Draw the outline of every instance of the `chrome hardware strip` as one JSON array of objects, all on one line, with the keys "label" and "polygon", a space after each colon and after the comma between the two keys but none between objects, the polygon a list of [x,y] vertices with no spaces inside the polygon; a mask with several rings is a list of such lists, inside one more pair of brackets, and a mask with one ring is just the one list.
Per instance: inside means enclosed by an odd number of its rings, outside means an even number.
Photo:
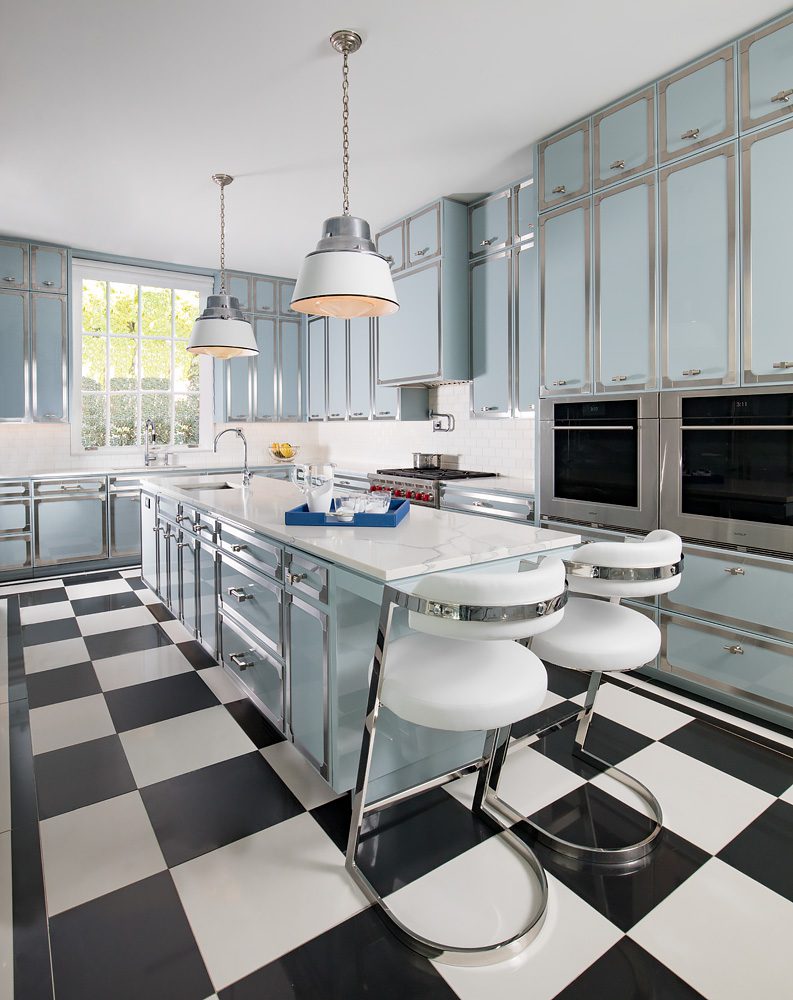
[{"label": "chrome hardware strip", "polygon": [[565,590],[549,600],[527,605],[496,606],[469,605],[441,602],[410,595],[404,595],[406,602],[396,601],[397,605],[415,613],[430,617],[463,622],[498,622],[502,623],[524,621],[545,617],[562,609],[568,601],[567,586]]},{"label": "chrome hardware strip", "polygon": [[606,567],[573,561],[564,560],[565,567],[568,575],[580,578],[597,579],[624,582],[645,582],[669,579],[680,575],[683,567],[684,557],[677,563],[659,567],[641,568],[619,567]]}]

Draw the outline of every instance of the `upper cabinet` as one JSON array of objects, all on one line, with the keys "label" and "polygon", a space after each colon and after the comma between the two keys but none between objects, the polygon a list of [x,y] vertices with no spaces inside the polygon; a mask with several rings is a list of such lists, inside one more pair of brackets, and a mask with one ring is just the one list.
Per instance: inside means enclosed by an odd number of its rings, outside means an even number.
[{"label": "upper cabinet", "polygon": [[415,381],[430,382],[440,379],[442,368],[441,313],[441,264],[437,262],[395,277],[394,283],[400,306],[399,311],[391,315],[382,317],[377,321],[379,346],[378,375],[381,381],[396,384]]},{"label": "upper cabinet", "polygon": [[277,322],[279,386],[278,401],[278,419],[282,421],[300,421],[302,417],[302,388],[301,384],[303,324],[296,315],[295,318],[280,317]]},{"label": "upper cabinet", "polygon": [[513,250],[513,332],[514,348],[513,413],[517,416],[529,414],[536,409],[540,380],[539,362],[540,352],[540,325],[538,267],[538,253],[536,243],[532,240],[524,242]]},{"label": "upper cabinet", "polygon": [[649,87],[643,91],[594,116],[592,123],[594,188],[598,189],[651,169],[655,162],[654,133],[654,87]]},{"label": "upper cabinet", "polygon": [[253,308],[256,313],[274,313],[277,311],[276,306],[276,279],[263,277],[253,277]]},{"label": "upper cabinet", "polygon": [[774,120],[790,113],[793,108],[793,13],[782,19],[749,35],[740,42],[741,82],[741,128],[745,130]]},{"label": "upper cabinet", "polygon": [[376,244],[378,251],[387,261],[393,274],[400,271],[405,267],[405,223],[402,221],[376,235]]},{"label": "upper cabinet", "polygon": [[29,417],[29,403],[26,388],[26,375],[29,365],[30,347],[29,324],[29,292],[0,288],[0,340],[3,346],[3,363],[0,367],[0,421],[20,421]]},{"label": "upper cabinet", "polygon": [[277,408],[276,321],[274,317],[256,316],[253,322],[256,341],[259,353],[253,360],[254,377],[255,419],[261,421],[271,421],[276,418]]},{"label": "upper cabinet", "polygon": [[291,308],[291,303],[296,283],[294,280],[286,279],[278,279],[278,311],[282,314],[288,315],[295,312]]},{"label": "upper cabinet", "polygon": [[343,420],[347,418],[347,321],[334,317],[328,318],[326,329],[327,333],[327,417],[331,420]]},{"label": "upper cabinet", "polygon": [[227,294],[238,299],[240,309],[244,312],[250,311],[252,307],[251,300],[251,276],[243,274],[238,274],[227,272],[226,279]]},{"label": "upper cabinet", "polygon": [[309,421],[324,420],[327,412],[326,343],[326,318],[321,316],[310,317],[307,326],[307,351],[308,355],[307,364],[307,416]]},{"label": "upper cabinet", "polygon": [[537,221],[538,208],[537,199],[537,187],[532,177],[514,186],[511,200],[514,208],[513,237],[513,242],[521,242],[528,239],[534,239]]},{"label": "upper cabinet", "polygon": [[544,211],[588,193],[590,189],[590,125],[588,120],[571,127],[539,144],[538,157],[539,210]]},{"label": "upper cabinet", "polygon": [[372,407],[371,326],[369,318],[356,318],[348,321],[348,388],[349,419],[354,420],[361,420],[370,418]]},{"label": "upper cabinet", "polygon": [[511,299],[511,256],[509,252],[499,252],[472,264],[470,279],[472,354],[472,377],[471,412],[479,417],[510,417],[511,404],[510,377],[511,327],[510,303]]},{"label": "upper cabinet", "polygon": [[716,53],[666,78],[658,84],[659,148],[659,160],[663,163],[700,150],[735,135],[735,92],[733,46],[728,46]]},{"label": "upper cabinet", "polygon": [[418,214],[407,219],[406,225],[407,247],[407,266],[412,266],[423,263],[440,255],[441,251],[441,203],[439,202]]},{"label": "upper cabinet", "polygon": [[501,249],[507,246],[511,239],[510,225],[511,219],[511,191],[507,190],[491,196],[472,206],[469,215],[469,256],[474,257]]},{"label": "upper cabinet", "polygon": [[9,241],[0,241],[0,289],[29,289],[29,248],[27,244]]},{"label": "upper cabinet", "polygon": [[66,249],[33,245],[30,248],[30,284],[31,290],[65,294],[67,290],[67,254]]},{"label": "upper cabinet", "polygon": [[31,292],[31,346],[33,365],[31,376],[32,404],[33,420],[45,422],[63,422],[67,415],[68,374],[67,367],[67,296]]}]

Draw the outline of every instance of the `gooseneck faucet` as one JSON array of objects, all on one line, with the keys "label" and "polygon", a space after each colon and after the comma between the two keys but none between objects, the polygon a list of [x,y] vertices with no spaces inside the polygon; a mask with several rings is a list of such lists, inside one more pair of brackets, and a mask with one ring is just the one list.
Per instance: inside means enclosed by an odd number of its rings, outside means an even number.
[{"label": "gooseneck faucet", "polygon": [[154,423],[151,418],[147,418],[144,427],[144,442],[145,446],[144,459],[144,465],[148,468],[152,461],[156,461],[156,456],[152,455],[149,449],[151,444],[156,443],[156,431]]},{"label": "gooseneck faucet", "polygon": [[248,466],[248,450],[247,441],[244,433],[241,428],[237,427],[223,429],[217,434],[214,440],[213,451],[217,452],[218,442],[223,435],[227,433],[233,433],[242,440],[244,447],[244,460],[242,482],[243,486],[250,486],[251,476]]}]

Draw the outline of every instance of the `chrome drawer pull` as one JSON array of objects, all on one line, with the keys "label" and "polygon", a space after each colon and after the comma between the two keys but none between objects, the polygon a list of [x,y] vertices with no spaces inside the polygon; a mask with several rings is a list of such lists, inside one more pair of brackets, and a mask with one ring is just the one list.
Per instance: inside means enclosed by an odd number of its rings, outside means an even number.
[{"label": "chrome drawer pull", "polygon": [[337,418],[341,416],[342,415],[338,412],[334,412],[336,413],[331,413],[328,415],[332,418]]},{"label": "chrome drawer pull", "polygon": [[419,250],[414,251],[415,256],[422,257],[426,255],[429,251],[430,247],[426,247]]},{"label": "chrome drawer pull", "polygon": [[695,368],[693,369],[684,370],[682,373],[683,376],[696,376],[702,374],[701,369]]},{"label": "chrome drawer pull", "polygon": [[627,375],[617,375],[610,378],[612,382],[622,382],[627,381]]},{"label": "chrome drawer pull", "polygon": [[247,544],[232,544],[231,549],[234,552],[238,552],[246,550],[248,548]]},{"label": "chrome drawer pull", "polygon": [[171,532],[167,530],[166,530],[163,536],[164,539],[170,539],[176,536]]},{"label": "chrome drawer pull", "polygon": [[155,525],[152,529],[153,532],[156,533],[164,531],[164,527],[161,525]]},{"label": "chrome drawer pull", "polygon": [[728,645],[723,646],[723,649],[733,655],[744,655],[744,650],[742,646],[738,644]]},{"label": "chrome drawer pull", "polygon": [[187,515],[183,514],[179,514],[175,516],[175,521],[179,524],[181,524],[184,520],[189,519]]},{"label": "chrome drawer pull", "polygon": [[483,247],[490,246],[498,240],[498,236],[495,236],[488,239],[484,239],[480,242],[480,246]]},{"label": "chrome drawer pull", "polygon": [[204,531],[207,527],[207,525],[199,524],[195,524],[194,527],[194,531],[199,532]]},{"label": "chrome drawer pull", "polygon": [[379,412],[378,410],[378,415],[391,415],[393,411],[387,410],[380,410]]},{"label": "chrome drawer pull", "polygon": [[625,162],[623,159],[619,159],[610,164],[609,169],[612,170],[621,170],[625,168]]},{"label": "chrome drawer pull", "polygon": [[54,283],[53,281],[43,281],[42,284],[46,287],[51,287],[55,284]]},{"label": "chrome drawer pull", "polygon": [[246,660],[244,654],[239,653],[237,654],[231,654],[229,657],[230,661],[241,670],[243,670],[255,666],[253,661]]},{"label": "chrome drawer pull", "polygon": [[731,567],[729,568],[725,568],[724,572],[732,576],[745,576],[745,569],[741,567]]},{"label": "chrome drawer pull", "polygon": [[16,280],[14,276],[5,276],[3,281],[10,282],[15,282]]},{"label": "chrome drawer pull", "polygon": [[793,368],[793,361],[780,361],[772,364],[773,369],[788,369]]},{"label": "chrome drawer pull", "polygon": [[289,580],[290,584],[295,585],[308,579],[308,573],[289,573]]},{"label": "chrome drawer pull", "polygon": [[356,417],[360,417],[364,415],[363,411],[356,411],[352,413],[352,416]]},{"label": "chrome drawer pull", "polygon": [[493,504],[485,501],[473,501],[471,505],[475,507],[486,508],[493,508]]},{"label": "chrome drawer pull", "polygon": [[237,587],[230,587],[228,590],[228,594],[236,599],[240,603],[254,599],[254,595],[245,592],[243,588]]},{"label": "chrome drawer pull", "polygon": [[190,545],[190,541],[186,542],[182,541],[184,542],[178,542],[177,544],[177,548],[180,549],[191,546]]},{"label": "chrome drawer pull", "polygon": [[566,186],[564,184],[556,186],[552,190],[552,194],[562,194],[566,193]]},{"label": "chrome drawer pull", "polygon": [[779,92],[770,99],[774,103],[788,103],[790,99],[793,94],[793,89],[786,89]]},{"label": "chrome drawer pull", "polygon": [[680,139],[696,139],[700,136],[700,131],[699,127],[695,127],[686,131],[681,134]]},{"label": "chrome drawer pull", "polygon": [[559,379],[561,380],[556,380],[551,384],[554,386],[563,386],[567,384],[567,380],[565,379]]},{"label": "chrome drawer pull", "polygon": [[482,406],[481,408],[481,412],[489,412],[496,411],[500,408],[497,406]]}]

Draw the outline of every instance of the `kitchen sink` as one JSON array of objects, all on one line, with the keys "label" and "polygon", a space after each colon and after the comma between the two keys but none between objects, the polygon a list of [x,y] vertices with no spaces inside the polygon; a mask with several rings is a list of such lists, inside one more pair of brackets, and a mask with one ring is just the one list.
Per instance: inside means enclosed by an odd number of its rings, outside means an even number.
[{"label": "kitchen sink", "polygon": [[241,483],[232,483],[230,482],[214,483],[202,484],[179,484],[178,489],[186,491],[200,491],[237,490],[243,488]]}]

